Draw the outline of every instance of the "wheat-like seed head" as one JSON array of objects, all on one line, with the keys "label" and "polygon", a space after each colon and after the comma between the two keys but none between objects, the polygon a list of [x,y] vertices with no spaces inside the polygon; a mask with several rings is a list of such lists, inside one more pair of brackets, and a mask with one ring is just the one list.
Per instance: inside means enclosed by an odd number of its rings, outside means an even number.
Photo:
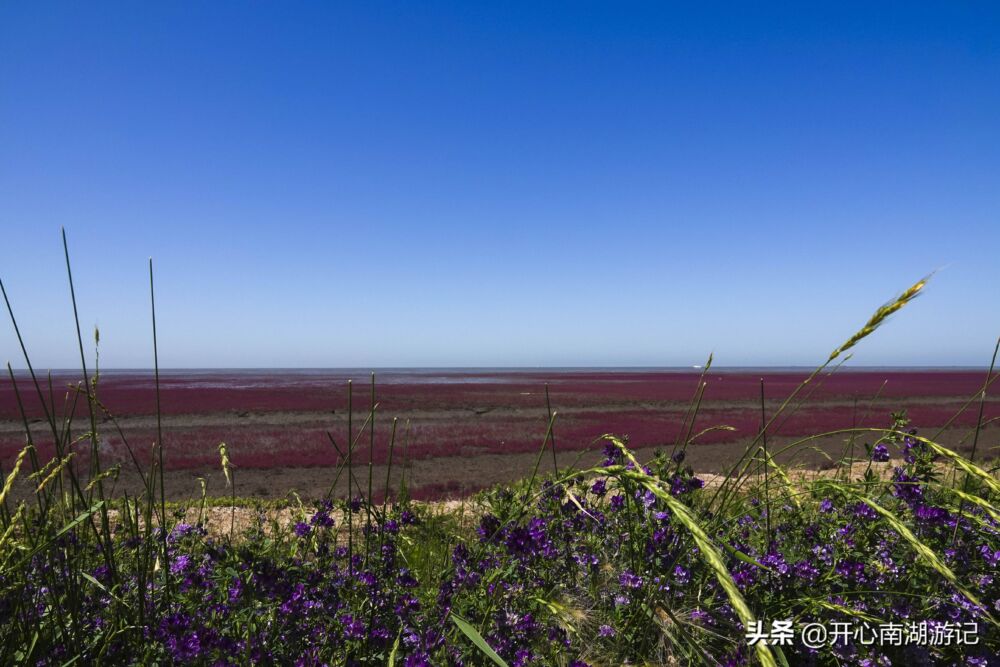
[{"label": "wheat-like seed head", "polygon": [[60,459],[53,457],[40,469],[35,472],[28,475],[28,479],[33,480],[37,480],[42,478],[47,475],[52,467],[60,462]]},{"label": "wheat-like seed head", "polygon": [[69,454],[60,460],[58,462],[40,483],[36,489],[35,493],[40,494],[51,480],[61,473],[62,471],[72,458],[76,452],[70,452]]},{"label": "wheat-like seed head", "polygon": [[926,276],[910,287],[894,300],[885,304],[879,308],[862,328],[843,344],[831,353],[828,359],[828,363],[853,347],[864,338],[872,333],[890,316],[905,306],[911,301],[916,298],[927,283],[931,276]]},{"label": "wheat-like seed head", "polygon": [[11,519],[7,528],[0,538],[0,553],[2,553],[4,546],[18,524],[18,522],[25,508],[23,501],[19,505],[17,510]]},{"label": "wheat-like seed head", "polygon": [[93,486],[105,479],[114,476],[116,479],[120,471],[120,464],[116,464],[116,465],[103,472],[91,480],[90,481],[85,488],[85,491],[90,491]]},{"label": "wheat-like seed head", "polygon": [[33,444],[29,444],[23,448],[17,457],[13,468],[6,480],[3,488],[0,492],[0,505],[3,504],[18,474],[24,459],[29,450],[33,448]]}]

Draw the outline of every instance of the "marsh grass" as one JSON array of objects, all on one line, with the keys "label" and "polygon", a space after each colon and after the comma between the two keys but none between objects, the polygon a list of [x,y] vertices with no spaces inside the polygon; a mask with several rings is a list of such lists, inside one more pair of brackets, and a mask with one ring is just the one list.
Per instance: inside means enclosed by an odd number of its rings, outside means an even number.
[{"label": "marsh grass", "polygon": [[[761,427],[729,474],[707,487],[684,462],[686,449],[702,435],[726,425],[697,426],[710,355],[674,445],[645,462],[637,459],[624,436],[604,436],[605,462],[597,467],[559,466],[555,433],[557,415],[546,385],[544,410],[548,421],[530,478],[457,502],[425,505],[408,502],[408,423],[401,439],[402,476],[395,494],[389,487],[398,430],[394,419],[387,443],[376,439],[377,397],[373,373],[366,418],[355,428],[352,383],[347,382],[348,428],[341,443],[327,433],[338,458],[327,499],[308,507],[296,495],[270,502],[239,496],[237,465],[224,443],[217,448],[230,495],[181,503],[167,503],[163,479],[169,447],[161,427],[153,263],[149,263],[157,437],[145,467],[100,399],[99,358],[88,374],[65,233],[63,238],[83,379],[58,407],[51,375],[45,385],[35,373],[3,282],[0,288],[56,452],[50,461],[40,462],[14,373],[7,367],[24,423],[25,441],[0,490],[0,665],[50,664],[553,665],[766,665],[985,664],[1000,651],[996,568],[1000,561],[1000,487],[995,467],[985,467],[915,432],[900,413],[884,428],[853,428],[802,438],[775,451],[772,437],[854,347],[923,291],[923,279],[878,310],[769,415],[761,383]],[[976,646],[887,646],[848,641],[813,653],[799,643],[749,646],[744,633],[756,624],[785,619],[804,622],[978,623]],[[104,468],[99,460],[99,414],[118,430],[144,488],[137,497],[115,494],[116,466]],[[844,450],[827,475],[802,476],[781,463],[831,434],[844,437]],[[980,401],[973,450],[981,441],[986,393],[996,378],[992,365],[982,388],[962,409]],[[375,501],[372,459],[385,446],[389,463],[381,500]],[[353,453],[368,435],[368,484],[359,481]],[[33,492],[11,504],[11,490],[20,478],[29,478]],[[229,512],[229,530],[209,530],[215,514]],[[89,430],[73,431],[74,414],[86,411]],[[348,480],[346,497],[333,497],[344,473]],[[547,449],[552,457],[552,472],[541,471]]]}]

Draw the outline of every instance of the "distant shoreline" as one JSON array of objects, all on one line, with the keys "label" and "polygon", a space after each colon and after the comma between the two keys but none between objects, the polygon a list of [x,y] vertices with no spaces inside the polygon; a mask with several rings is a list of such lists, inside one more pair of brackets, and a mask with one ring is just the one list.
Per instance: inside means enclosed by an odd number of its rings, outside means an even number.
[{"label": "distant shoreline", "polygon": [[[537,366],[485,367],[301,367],[159,368],[160,375],[217,375],[234,374],[353,375],[388,374],[412,375],[431,374],[454,375],[512,374],[516,375],[546,373],[572,374],[579,373],[606,373],[610,374],[627,373],[660,373],[699,374],[705,369],[697,366]],[[966,372],[987,372],[988,366],[939,365],[911,366],[880,365],[876,366],[845,366],[837,369],[837,373],[860,373],[883,372],[901,373]],[[727,374],[770,373],[811,373],[817,366],[711,366],[711,372]],[[154,373],[154,368],[103,368],[99,370],[103,374],[137,374]],[[80,373],[80,368],[67,368],[49,369],[35,366],[35,374],[71,375]],[[28,368],[13,368],[15,374],[28,374]],[[94,373],[93,367],[88,367],[88,373]]]}]

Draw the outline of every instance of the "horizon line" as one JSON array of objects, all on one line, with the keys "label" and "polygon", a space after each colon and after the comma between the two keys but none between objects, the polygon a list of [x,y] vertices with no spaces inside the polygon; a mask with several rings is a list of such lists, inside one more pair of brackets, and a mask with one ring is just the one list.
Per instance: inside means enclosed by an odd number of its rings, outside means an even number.
[{"label": "horizon line", "polygon": [[[473,371],[530,372],[544,370],[567,371],[684,371],[701,372],[705,366],[697,365],[511,365],[483,366],[455,365],[451,366],[246,366],[192,367],[182,366],[160,367],[159,372],[250,372],[257,371],[278,372],[450,372]],[[867,364],[852,366],[841,366],[832,370],[847,371],[878,371],[882,370],[915,371],[953,370],[986,371],[990,367],[986,365],[940,364]],[[762,370],[811,371],[817,369],[816,365],[797,365],[758,364],[754,365],[712,365],[711,371],[751,371]],[[155,372],[155,367],[102,367],[98,369],[88,367],[86,372]],[[68,373],[81,372],[79,367],[45,368],[34,366],[35,372]],[[28,367],[12,367],[13,372],[28,371]]]}]

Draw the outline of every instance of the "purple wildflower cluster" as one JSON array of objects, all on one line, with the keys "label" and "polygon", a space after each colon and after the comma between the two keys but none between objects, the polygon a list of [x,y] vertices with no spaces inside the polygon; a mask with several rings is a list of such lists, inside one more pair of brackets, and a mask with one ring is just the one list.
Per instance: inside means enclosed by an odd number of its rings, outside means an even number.
[{"label": "purple wildflower cluster", "polygon": [[[871,448],[873,462],[885,462],[895,447],[904,459],[887,480],[867,475],[855,484],[815,484],[810,497],[797,497],[781,485],[766,498],[735,495],[729,505],[708,503],[711,494],[680,457],[657,456],[648,466],[635,466],[618,445],[606,449],[604,466],[529,490],[501,489],[483,494],[473,530],[400,506],[374,507],[360,499],[322,504],[281,533],[267,530],[263,519],[239,540],[213,538],[200,526],[178,523],[168,534],[153,532],[155,550],[144,552],[137,537],[119,526],[115,559],[93,546],[79,526],[63,532],[27,559],[23,578],[0,571],[0,637],[15,642],[47,627],[35,665],[60,664],[73,657],[55,631],[95,638],[83,661],[110,664],[246,664],[345,665],[385,664],[390,654],[398,665],[480,665],[485,657],[457,619],[461,619],[511,667],[540,665],[642,664],[649,656],[662,654],[664,637],[685,635],[667,651],[723,665],[750,665],[752,654],[731,598],[683,520],[688,514],[707,528],[730,576],[756,618],[848,623],[860,616],[886,622],[978,623],[982,633],[977,647],[883,646],[844,641],[822,653],[795,643],[782,648],[790,665],[986,664],[1000,649],[1000,635],[990,618],[1000,615],[1000,524],[981,502],[957,505],[937,478],[933,452],[913,433]],[[932,549],[952,576],[946,577],[912,544],[913,539]],[[351,510],[358,531],[349,541],[338,515]],[[76,606],[73,617],[59,618],[58,600]],[[83,572],[67,570],[68,557],[91,564]],[[972,485],[968,491],[992,500],[996,493]],[[680,623],[686,632],[668,635]]]}]

